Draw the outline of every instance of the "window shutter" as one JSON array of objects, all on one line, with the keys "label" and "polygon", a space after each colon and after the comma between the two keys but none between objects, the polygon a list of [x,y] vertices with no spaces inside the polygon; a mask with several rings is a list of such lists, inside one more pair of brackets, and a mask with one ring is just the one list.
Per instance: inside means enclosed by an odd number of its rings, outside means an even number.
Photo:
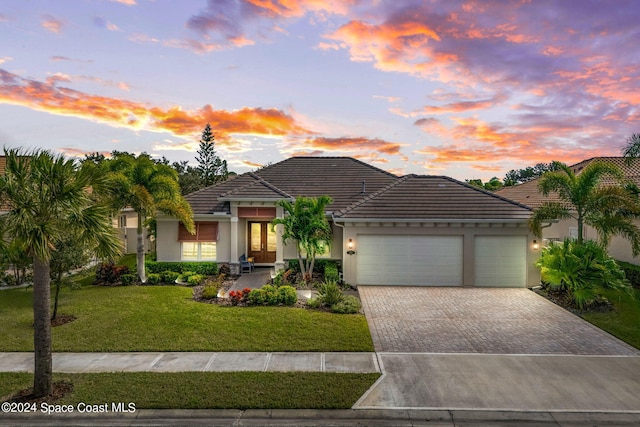
[{"label": "window shutter", "polygon": [[179,223],[178,237],[178,241],[185,242],[185,241],[200,242],[213,242],[217,241],[218,227],[218,222],[195,222],[196,234],[193,235],[189,233],[183,224]]},{"label": "window shutter", "polygon": [[217,241],[218,222],[201,222],[197,224],[198,228],[198,232],[197,235],[198,241],[205,242],[212,242]]},{"label": "window shutter", "polygon": [[[178,237],[178,241],[197,241],[197,233],[193,235],[189,233],[183,223],[179,223]],[[196,230],[197,232],[197,227]]]}]

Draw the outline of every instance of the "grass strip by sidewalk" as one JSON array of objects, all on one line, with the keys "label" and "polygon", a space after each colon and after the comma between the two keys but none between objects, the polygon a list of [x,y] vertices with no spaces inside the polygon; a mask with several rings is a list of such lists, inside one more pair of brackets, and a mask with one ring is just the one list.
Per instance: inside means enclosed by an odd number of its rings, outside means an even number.
[{"label": "grass strip by sidewalk", "polygon": [[[137,409],[218,409],[226,408],[239,409],[261,408],[268,409],[337,409],[350,408],[357,400],[378,378],[380,374],[334,373],[223,372],[219,373],[207,372],[161,373],[138,372],[127,373],[54,374],[54,381],[67,381],[73,383],[74,389],[72,393],[53,403],[58,404],[101,404],[115,402],[133,402]],[[0,373],[0,397],[5,399],[18,391],[32,386],[33,375],[29,373]]]}]

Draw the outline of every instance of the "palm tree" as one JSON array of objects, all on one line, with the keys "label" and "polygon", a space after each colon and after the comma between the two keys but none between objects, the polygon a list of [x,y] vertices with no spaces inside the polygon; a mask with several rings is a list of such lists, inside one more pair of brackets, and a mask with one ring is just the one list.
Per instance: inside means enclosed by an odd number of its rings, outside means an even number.
[{"label": "palm tree", "polygon": [[640,157],[640,133],[633,134],[627,139],[625,147],[623,149],[623,156],[629,158],[626,160],[631,161],[631,159]]},{"label": "palm tree", "polygon": [[[567,165],[557,162],[558,170],[545,173],[540,179],[538,186],[540,192],[546,196],[555,191],[561,201],[547,201],[535,210],[529,222],[530,228],[540,238],[542,234],[542,224],[551,220],[572,218],[577,221],[578,228],[577,244],[583,244],[583,228],[585,224],[592,226],[598,233],[602,244],[607,245],[612,235],[617,234],[622,235],[630,241],[634,255],[640,252],[640,230],[632,221],[640,216],[640,207],[637,188],[624,182],[622,171],[615,165],[603,162],[591,162],[578,176]],[[603,185],[602,180],[606,177],[612,178],[618,185]]]},{"label": "palm tree", "polygon": [[50,262],[57,245],[67,236],[72,235],[79,244],[85,245],[100,257],[113,257],[119,254],[119,242],[115,231],[111,224],[110,212],[107,206],[96,202],[97,197],[104,189],[104,181],[95,168],[78,167],[74,162],[41,150],[25,153],[15,149],[4,149],[6,160],[5,174],[0,177],[0,201],[8,206],[8,212],[0,217],[1,227],[7,238],[20,241],[33,261],[34,329],[34,356],[35,362],[33,395],[41,398],[51,393],[52,369],[50,308]]},{"label": "palm tree", "polygon": [[[324,245],[329,243],[331,239],[331,227],[325,215],[325,207],[333,201],[329,196],[320,196],[319,198],[297,197],[294,204],[284,199],[276,203],[283,208],[286,215],[282,218],[277,218],[272,221],[272,228],[279,224],[283,225],[283,236],[284,241],[291,240],[296,241],[299,265],[305,281],[311,281],[316,255]],[[306,252],[306,257],[303,261],[302,252]]]},{"label": "palm tree", "polygon": [[153,161],[148,154],[143,153],[136,157],[132,154],[114,151],[112,159],[104,161],[103,165],[109,173],[112,189],[111,205],[117,211],[126,207],[131,207],[137,214],[137,272],[141,282],[146,282],[143,225],[148,218],[154,217],[158,210],[180,220],[190,232],[195,233],[195,227],[191,207],[181,194],[177,173],[171,166]]}]

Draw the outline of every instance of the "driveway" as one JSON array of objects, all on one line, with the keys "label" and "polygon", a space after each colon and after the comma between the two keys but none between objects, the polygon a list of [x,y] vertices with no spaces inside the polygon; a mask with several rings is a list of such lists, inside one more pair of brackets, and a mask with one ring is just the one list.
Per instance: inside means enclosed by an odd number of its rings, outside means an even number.
[{"label": "driveway", "polygon": [[639,351],[527,289],[515,288],[467,288],[360,286],[359,291],[375,347],[377,352],[450,353],[525,354],[621,355],[625,356],[640,355]]},{"label": "driveway", "polygon": [[359,409],[408,409],[500,411],[486,414],[502,414],[506,411],[539,411],[592,412],[608,421],[608,414],[617,412],[640,414],[640,352],[603,331],[526,289],[383,287],[363,286],[359,290],[383,375],[353,407]]}]

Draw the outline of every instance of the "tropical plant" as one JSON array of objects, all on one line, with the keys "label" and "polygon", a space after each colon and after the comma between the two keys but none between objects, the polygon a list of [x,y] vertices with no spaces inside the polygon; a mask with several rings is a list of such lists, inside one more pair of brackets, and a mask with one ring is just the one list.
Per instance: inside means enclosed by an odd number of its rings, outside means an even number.
[{"label": "tropical plant", "polygon": [[86,247],[100,257],[114,257],[120,252],[120,244],[112,224],[109,208],[97,201],[105,189],[105,180],[95,167],[81,167],[59,155],[55,156],[48,151],[36,150],[29,152],[5,148],[6,165],[4,175],[0,175],[0,203],[9,207],[8,212],[0,216],[1,228],[7,237],[20,241],[33,260],[34,348],[34,380],[33,395],[38,398],[50,394],[52,387],[52,368],[50,308],[50,263],[56,247],[67,236],[73,236],[79,244]]},{"label": "tropical plant", "polygon": [[181,194],[176,171],[168,165],[154,162],[148,154],[143,153],[136,157],[130,153],[114,152],[111,159],[103,161],[100,166],[108,171],[112,189],[110,203],[116,212],[126,207],[131,207],[137,214],[137,273],[141,282],[146,282],[143,225],[147,219],[155,216],[158,211],[174,217],[181,221],[189,232],[194,233],[195,229],[191,207]]},{"label": "tropical plant", "polygon": [[51,268],[50,275],[52,280],[56,287],[55,291],[53,312],[51,318],[52,320],[56,319],[59,300],[60,289],[63,282],[63,275],[70,272],[72,269],[83,266],[88,262],[89,258],[84,247],[77,242],[73,236],[67,234],[56,246],[55,250],[53,251],[50,263]]},{"label": "tropical plant", "polygon": [[329,196],[321,196],[317,198],[298,197],[293,204],[287,200],[279,200],[276,204],[284,209],[286,215],[282,218],[277,218],[272,221],[272,228],[279,224],[283,226],[282,238],[286,241],[295,241],[299,265],[305,282],[310,282],[312,277],[316,254],[324,248],[327,243],[331,241],[331,227],[325,214],[325,207],[333,202]]},{"label": "tropical plant", "polygon": [[331,307],[331,311],[335,313],[344,314],[355,314],[359,312],[362,307],[359,299],[352,295],[344,296],[344,299],[335,304]]},{"label": "tropical plant", "polygon": [[640,157],[640,133],[634,133],[627,139],[626,144],[623,148],[623,156],[626,157],[630,162],[633,159]]},{"label": "tropical plant", "polygon": [[591,304],[598,299],[603,289],[629,290],[630,286],[623,270],[618,265],[615,260],[608,256],[604,247],[592,240],[585,241],[581,244],[571,239],[567,239],[561,244],[550,245],[542,250],[541,256],[535,265],[541,268],[543,281],[548,283],[550,288],[554,290],[565,292],[572,301],[581,309]]},{"label": "tropical plant", "polygon": [[[573,219],[577,220],[578,244],[583,242],[583,228],[585,224],[592,226],[596,230],[603,245],[607,246],[612,235],[621,235],[630,241],[634,255],[640,253],[640,230],[634,223],[634,219],[640,217],[640,206],[637,188],[624,182],[622,171],[613,164],[602,162],[593,162],[586,166],[578,176],[567,165],[557,162],[557,171],[545,173],[540,179],[538,186],[539,191],[546,196],[555,191],[561,201],[547,201],[535,210],[529,221],[529,225],[534,234],[541,238],[543,223],[558,219]],[[612,178],[616,185],[603,185],[603,178]]]},{"label": "tropical plant", "polygon": [[340,287],[336,281],[328,280],[321,284],[318,289],[318,297],[324,305],[330,307],[334,305],[343,300],[344,295]]}]

